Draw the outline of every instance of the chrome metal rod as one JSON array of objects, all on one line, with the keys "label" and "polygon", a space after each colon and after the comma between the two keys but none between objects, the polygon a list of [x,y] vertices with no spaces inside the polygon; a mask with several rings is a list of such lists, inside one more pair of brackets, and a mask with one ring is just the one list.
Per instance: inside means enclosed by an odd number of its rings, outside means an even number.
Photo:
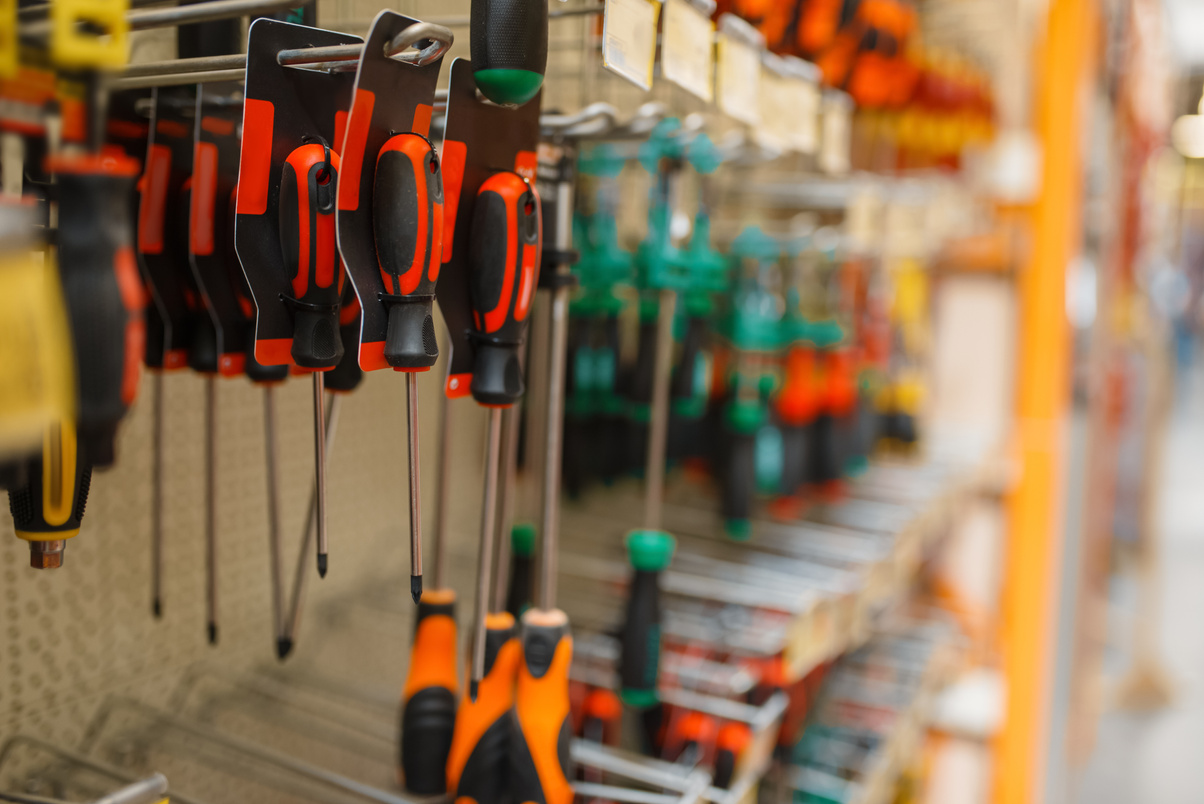
[{"label": "chrome metal rod", "polygon": [[312,375],[314,422],[316,523],[317,535],[317,568],[320,577],[325,577],[328,566],[328,539],[326,514],[325,455],[326,450],[324,420],[324,372],[314,371]]},{"label": "chrome metal rod", "polygon": [[216,528],[216,439],[216,376],[210,375],[205,378],[205,495],[206,500],[205,521],[207,613],[208,641],[216,645],[218,629],[217,537]]},{"label": "chrome metal rod", "polygon": [[488,428],[482,513],[476,590],[474,627],[469,692],[471,701],[476,702],[478,686],[484,675],[486,631],[486,619],[489,602],[489,585],[492,566],[493,544],[496,533],[496,502],[500,456],[501,408],[490,408],[488,414]]},{"label": "chrome metal rod", "polygon": [[669,414],[669,403],[673,338],[672,327],[677,294],[671,289],[662,289],[659,293],[659,306],[657,322],[652,401],[648,441],[644,527],[651,530],[661,530],[663,516],[662,507]]},{"label": "chrome metal rod", "polygon": [[127,12],[126,18],[131,30],[140,30],[227,19],[262,14],[295,6],[295,0],[209,0],[205,2],[159,8],[138,9]]},{"label": "chrome metal rod", "polygon": [[407,397],[409,480],[410,555],[411,561],[411,574],[410,589],[414,604],[418,603],[422,593],[422,534],[420,504],[420,479],[418,405],[417,372],[406,372]]},{"label": "chrome metal rod", "polygon": [[164,415],[164,392],[163,371],[153,369],[152,374],[153,395],[152,428],[151,528],[152,541],[151,550],[152,574],[152,613],[158,619],[162,614],[164,556],[163,552],[164,532],[163,523],[164,463],[163,419]]},{"label": "chrome metal rod", "polygon": [[[565,372],[568,320],[568,287],[560,282],[552,291],[550,318],[550,346],[548,356],[546,426],[547,431],[544,455],[542,509],[540,537],[540,578],[538,588],[537,605],[544,610],[554,609],[556,601],[557,547],[558,538]],[[571,180],[562,180],[557,183],[555,248],[562,253],[571,249],[573,202],[573,188]],[[555,271],[566,274],[568,265],[558,265]]]},{"label": "chrome metal rod", "polygon": [[113,77],[105,80],[105,87],[114,91],[171,86],[242,81],[245,77],[245,69],[226,69],[209,71],[166,74],[150,74],[133,77]]},{"label": "chrome metal rod", "polygon": [[[316,488],[312,487],[305,518],[305,527],[298,555],[288,612],[285,621],[285,629],[281,642],[278,646],[281,660],[286,657],[294,644],[299,626],[301,607],[306,581],[309,575],[309,559],[315,528]],[[341,394],[332,394],[326,411],[325,432],[325,440],[327,455],[334,446],[342,398]]]},{"label": "chrome metal rod", "polygon": [[177,74],[184,75],[202,72],[230,70],[244,71],[246,66],[246,54],[231,54],[229,55],[208,56],[131,64],[122,71],[121,76],[125,78],[172,75]]},{"label": "chrome metal rod", "polygon": [[154,804],[165,799],[168,789],[167,778],[160,773],[155,774],[95,800],[92,804]]},{"label": "chrome metal rod", "polygon": [[516,467],[519,441],[520,409],[517,404],[503,410],[501,457],[496,543],[496,553],[490,611],[497,612],[505,610],[509,579],[510,547],[510,531],[517,488]]},{"label": "chrome metal rod", "polygon": [[441,391],[440,442],[440,455],[438,472],[434,553],[434,584],[436,589],[443,589],[445,578],[445,562],[451,488],[451,398]]},{"label": "chrome metal rod", "polygon": [[279,503],[278,454],[275,418],[275,387],[271,383],[263,385],[264,421],[269,549],[270,553],[270,575],[273,615],[273,633],[276,640],[278,654],[281,649],[281,640],[284,635],[284,601],[281,533]]}]

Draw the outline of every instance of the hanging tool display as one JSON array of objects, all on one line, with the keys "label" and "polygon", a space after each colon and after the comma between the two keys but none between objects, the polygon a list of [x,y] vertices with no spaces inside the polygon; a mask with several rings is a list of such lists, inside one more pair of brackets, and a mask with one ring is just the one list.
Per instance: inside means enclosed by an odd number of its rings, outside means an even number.
[{"label": "hanging tool display", "polygon": [[324,373],[338,366],[345,349],[340,333],[340,314],[345,272],[336,244],[336,197],[339,168],[338,146],[344,132],[335,123],[336,113],[350,107],[353,74],[301,69],[281,64],[280,51],[307,49],[320,59],[321,47],[360,43],[357,37],[258,19],[249,28],[242,143],[234,243],[256,305],[255,358],[265,365],[294,365],[311,373],[313,388],[316,499],[317,567],[320,576],[325,576],[328,566],[325,474]]},{"label": "hanging tool display", "polygon": [[[443,219],[443,184],[439,159],[427,135],[442,56],[451,45],[452,33],[394,13],[382,11],[373,23],[360,60],[343,149],[344,178],[338,196],[338,243],[363,311],[358,359],[364,371],[391,368],[406,374],[410,496],[411,594],[416,605],[422,594],[421,522],[420,509],[417,374],[430,368],[439,358],[432,309],[442,259]],[[416,60],[408,63],[391,58],[388,53],[428,39],[432,33],[440,38]],[[377,104],[376,97],[387,98],[389,102]]]}]

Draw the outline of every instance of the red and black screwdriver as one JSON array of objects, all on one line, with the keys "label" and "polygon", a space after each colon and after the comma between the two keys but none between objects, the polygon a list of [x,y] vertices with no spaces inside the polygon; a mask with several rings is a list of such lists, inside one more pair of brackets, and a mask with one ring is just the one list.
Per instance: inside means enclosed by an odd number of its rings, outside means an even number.
[{"label": "red and black screwdriver", "polygon": [[292,309],[294,328],[290,357],[297,366],[312,371],[313,386],[317,531],[317,563],[319,575],[325,577],[328,564],[328,544],[325,496],[324,372],[336,367],[345,353],[339,330],[339,318],[345,271],[337,251],[335,213],[336,185],[340,159],[325,142],[312,139],[291,151],[284,164],[280,189],[279,232],[286,266],[296,267],[291,284],[292,295],[281,298]]},{"label": "red and black screwdriver", "polygon": [[439,358],[432,311],[435,289],[442,261],[443,193],[438,157],[428,138],[415,133],[400,133],[386,141],[377,156],[373,201],[373,225],[375,245],[384,291],[380,298],[388,309],[388,324],[383,356],[391,367],[406,374],[409,465],[411,572],[411,595],[416,604],[422,596],[422,574],[417,373],[429,370]]}]

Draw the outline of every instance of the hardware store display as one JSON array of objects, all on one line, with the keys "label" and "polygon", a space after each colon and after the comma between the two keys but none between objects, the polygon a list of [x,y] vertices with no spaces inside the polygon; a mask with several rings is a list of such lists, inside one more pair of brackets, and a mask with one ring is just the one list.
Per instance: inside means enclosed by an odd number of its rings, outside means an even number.
[{"label": "hardware store display", "polygon": [[[965,242],[1017,225],[981,175],[1001,117],[1000,69],[979,36],[942,34],[946,0],[605,0],[406,0],[388,8],[362,0],[294,5],[276,0],[17,0],[0,6],[0,298],[0,482],[12,509],[0,536],[0,801],[184,801],[718,804],[895,801],[922,769],[937,700],[971,670],[994,669],[1010,656],[982,634],[958,583],[999,562],[974,528],[985,510],[998,522],[1014,467],[1008,414],[993,415],[973,392],[1011,384],[1011,335],[946,323],[972,260]],[[993,299],[1011,299],[1011,273],[987,273]],[[955,357],[982,334],[981,360]]]}]

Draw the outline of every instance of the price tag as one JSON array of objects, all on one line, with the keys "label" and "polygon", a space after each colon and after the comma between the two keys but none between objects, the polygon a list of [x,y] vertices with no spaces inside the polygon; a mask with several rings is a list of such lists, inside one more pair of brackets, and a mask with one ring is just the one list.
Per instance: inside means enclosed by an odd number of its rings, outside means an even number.
[{"label": "price tag", "polygon": [[662,43],[662,73],[667,80],[677,84],[708,103],[713,99],[714,65],[714,26],[709,17],[687,0],[666,0],[664,11],[664,21]]},{"label": "price tag", "polygon": [[841,93],[830,93],[824,96],[822,104],[822,123],[819,162],[821,169],[830,174],[842,174],[848,172],[850,165],[850,125],[851,99]]},{"label": "price tag", "polygon": [[743,41],[729,34],[721,33],[718,37],[717,47],[718,59],[717,88],[720,109],[726,114],[741,122],[754,126],[759,125],[761,116],[760,96],[761,68],[759,51]]},{"label": "price tag", "polygon": [[603,66],[646,91],[652,88],[658,18],[661,4],[655,0],[606,0],[604,14],[603,39]]}]

